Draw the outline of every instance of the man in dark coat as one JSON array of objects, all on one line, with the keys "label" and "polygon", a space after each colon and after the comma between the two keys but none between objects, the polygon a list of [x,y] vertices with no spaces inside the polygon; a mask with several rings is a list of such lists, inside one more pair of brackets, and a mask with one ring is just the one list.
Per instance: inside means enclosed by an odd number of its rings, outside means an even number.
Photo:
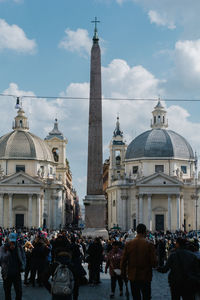
[{"label": "man in dark coat", "polygon": [[31,258],[31,282],[34,287],[35,285],[35,281],[36,273],[38,274],[38,278],[37,279],[39,286],[42,286],[42,273],[45,269],[47,264],[47,257],[49,252],[49,248],[45,242],[46,241],[42,238],[38,236],[33,243],[33,248]]},{"label": "man in dark coat", "polygon": [[[195,288],[195,282],[192,278],[193,276],[199,275],[199,264],[198,259],[195,254],[190,251],[186,249],[186,239],[178,238],[176,242],[175,250],[171,252],[171,253],[164,267],[159,267],[157,270],[162,273],[166,273],[170,270],[168,277],[169,285],[170,287],[172,300],[178,300],[182,298],[184,300],[195,300],[195,294],[197,291]],[[191,278],[189,278],[190,274]]]},{"label": "man in dark coat", "polygon": [[87,252],[89,256],[88,259],[89,278],[89,283],[93,284],[97,284],[100,283],[100,266],[102,262],[103,258],[103,248],[101,242],[99,238],[95,238],[93,243],[90,244],[88,249]]},{"label": "man in dark coat", "polygon": [[8,242],[0,248],[0,265],[2,269],[3,286],[4,288],[5,296],[5,300],[10,300],[11,298],[11,288],[13,284],[15,290],[16,296],[16,300],[21,300],[22,298],[22,293],[21,272],[25,271],[26,259],[25,254],[23,249],[22,248],[17,242],[17,237],[15,233],[10,233],[8,240]]}]

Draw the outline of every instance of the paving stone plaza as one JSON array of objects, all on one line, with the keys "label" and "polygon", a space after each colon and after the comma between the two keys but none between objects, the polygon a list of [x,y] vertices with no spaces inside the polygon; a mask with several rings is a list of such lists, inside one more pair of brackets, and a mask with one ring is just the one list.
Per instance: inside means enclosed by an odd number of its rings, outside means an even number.
[{"label": "paving stone plaza", "polygon": [[[110,282],[109,275],[101,272],[101,281],[102,283],[97,286],[80,286],[79,300],[105,300],[109,299],[110,291]],[[152,300],[170,300],[170,293],[168,285],[167,274],[161,274],[155,271],[154,271],[153,275],[152,288]],[[51,300],[51,296],[45,288],[38,287],[32,288],[31,286],[27,286],[23,285],[23,300]],[[2,279],[0,279],[0,300],[4,300],[4,296]],[[117,286],[114,300],[124,300],[127,298],[124,296],[119,298],[119,291]],[[13,290],[13,300],[15,299],[14,292]]]}]

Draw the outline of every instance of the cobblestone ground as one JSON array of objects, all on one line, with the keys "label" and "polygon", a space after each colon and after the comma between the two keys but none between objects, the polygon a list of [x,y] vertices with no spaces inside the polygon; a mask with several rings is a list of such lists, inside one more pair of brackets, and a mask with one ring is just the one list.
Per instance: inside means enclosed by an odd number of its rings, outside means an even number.
[{"label": "cobblestone ground", "polygon": [[[101,281],[102,283],[97,286],[80,286],[79,300],[108,300],[110,292],[110,284],[109,275],[105,274],[106,273],[101,273]],[[167,274],[161,274],[155,271],[153,272],[152,291],[152,300],[170,300],[170,292],[168,287]],[[46,290],[45,288],[41,288],[37,287],[33,288],[31,286],[27,286],[23,285],[23,300],[51,300],[51,296]],[[0,300],[4,300],[4,296],[2,279],[0,277]],[[124,300],[127,298],[124,296],[119,298],[119,292],[118,287],[116,289],[115,300]],[[13,292],[12,300],[16,299]],[[129,298],[132,299],[132,297]]]}]

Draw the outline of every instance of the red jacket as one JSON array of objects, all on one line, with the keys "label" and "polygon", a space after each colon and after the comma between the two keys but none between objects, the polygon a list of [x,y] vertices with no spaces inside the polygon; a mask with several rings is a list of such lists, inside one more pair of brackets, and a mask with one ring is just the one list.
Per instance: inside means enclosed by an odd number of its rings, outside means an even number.
[{"label": "red jacket", "polygon": [[115,275],[114,270],[115,269],[120,269],[120,263],[122,255],[122,250],[120,249],[118,249],[117,252],[115,250],[111,250],[108,255],[105,269],[107,271],[108,266],[109,268],[109,270],[110,276],[114,276]]}]

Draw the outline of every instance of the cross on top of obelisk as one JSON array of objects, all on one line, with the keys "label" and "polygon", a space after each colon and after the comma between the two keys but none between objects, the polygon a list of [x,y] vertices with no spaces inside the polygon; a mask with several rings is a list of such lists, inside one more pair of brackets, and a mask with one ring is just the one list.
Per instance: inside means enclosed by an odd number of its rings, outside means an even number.
[{"label": "cross on top of obelisk", "polygon": [[93,39],[94,43],[96,41],[97,42],[99,40],[97,30],[97,23],[99,23],[101,22],[97,20],[97,18],[96,16],[94,21],[91,21],[91,23],[95,23],[95,26]]}]

